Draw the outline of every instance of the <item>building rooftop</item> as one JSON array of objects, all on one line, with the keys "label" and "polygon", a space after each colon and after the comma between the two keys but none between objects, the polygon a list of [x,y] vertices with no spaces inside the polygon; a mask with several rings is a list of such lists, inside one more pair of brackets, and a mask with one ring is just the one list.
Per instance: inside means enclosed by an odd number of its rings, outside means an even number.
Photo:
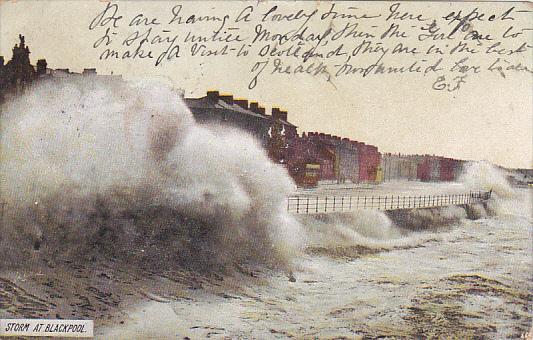
[{"label": "building rooftop", "polygon": [[[230,110],[261,119],[270,119],[273,117],[265,114],[264,108],[259,106],[258,102],[250,102],[249,109],[242,106],[248,106],[248,101],[243,99],[233,99],[233,96],[229,95],[222,95],[217,92],[219,91],[209,91],[206,96],[198,98],[184,98],[185,103],[191,108],[222,109]],[[277,118],[281,123],[288,126],[297,127],[286,120]]]}]

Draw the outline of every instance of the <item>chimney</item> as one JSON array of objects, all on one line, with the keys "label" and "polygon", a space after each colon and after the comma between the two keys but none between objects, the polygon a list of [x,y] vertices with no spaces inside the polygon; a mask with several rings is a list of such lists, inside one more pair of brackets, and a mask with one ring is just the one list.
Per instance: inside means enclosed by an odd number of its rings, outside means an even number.
[{"label": "chimney", "polygon": [[321,138],[325,138],[327,136],[323,133],[319,133],[319,137]]},{"label": "chimney", "polygon": [[225,102],[230,105],[232,105],[234,104],[233,95],[220,95],[219,98]]},{"label": "chimney", "polygon": [[37,75],[42,75],[46,74],[47,64],[46,60],[44,59],[39,59],[37,62]]},{"label": "chimney", "polygon": [[250,102],[249,108],[252,112],[259,113],[258,107],[259,109],[258,102]]},{"label": "chimney", "polygon": [[280,119],[285,120],[283,121],[287,121],[287,115],[288,115],[287,111],[283,111],[285,110],[281,111],[280,112]]},{"label": "chimney", "polygon": [[90,75],[97,75],[97,73],[96,68],[86,68],[84,69],[82,74],[85,76]]},{"label": "chimney", "polygon": [[2,56],[0,56],[0,67],[3,66],[4,66],[4,57]]},{"label": "chimney", "polygon": [[244,109],[248,109],[248,100],[244,99],[234,99],[234,103]]},{"label": "chimney", "polygon": [[219,91],[207,91],[207,97],[209,101],[215,102],[219,100],[219,95],[220,97]]},{"label": "chimney", "polygon": [[272,107],[272,111],[271,109],[272,114],[272,118],[276,120],[279,119],[281,119],[281,113],[280,109],[276,107]]},{"label": "chimney", "polygon": [[253,112],[258,114],[265,115],[265,108],[259,106],[258,102],[250,102],[250,104],[249,109]]}]

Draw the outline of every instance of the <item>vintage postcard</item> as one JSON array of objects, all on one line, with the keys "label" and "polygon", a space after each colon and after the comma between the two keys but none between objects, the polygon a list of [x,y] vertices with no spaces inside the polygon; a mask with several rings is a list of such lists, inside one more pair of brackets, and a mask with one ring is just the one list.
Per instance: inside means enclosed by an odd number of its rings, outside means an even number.
[{"label": "vintage postcard", "polygon": [[0,1],[0,338],[69,337],[109,339],[533,339],[532,144],[532,86],[533,6],[529,2],[247,1],[4,1]]}]

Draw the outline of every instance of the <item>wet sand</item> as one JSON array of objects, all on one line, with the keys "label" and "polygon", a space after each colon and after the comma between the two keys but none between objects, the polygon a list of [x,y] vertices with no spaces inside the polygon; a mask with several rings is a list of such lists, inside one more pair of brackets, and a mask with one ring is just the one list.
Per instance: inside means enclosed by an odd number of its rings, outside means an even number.
[{"label": "wet sand", "polygon": [[78,265],[69,261],[42,264],[38,270],[29,270],[3,271],[0,275],[0,317],[5,318],[94,319],[96,328],[109,324],[122,324],[128,317],[126,311],[140,303],[151,301],[165,302],[183,299],[188,300],[191,291],[199,290],[208,291],[214,294],[221,294],[238,286],[237,282],[242,282],[244,277],[251,275],[241,268],[241,272],[236,270],[230,275],[211,273],[203,274],[188,270],[160,271],[152,269],[134,268],[125,264],[119,264],[112,260],[108,260],[86,265]]}]

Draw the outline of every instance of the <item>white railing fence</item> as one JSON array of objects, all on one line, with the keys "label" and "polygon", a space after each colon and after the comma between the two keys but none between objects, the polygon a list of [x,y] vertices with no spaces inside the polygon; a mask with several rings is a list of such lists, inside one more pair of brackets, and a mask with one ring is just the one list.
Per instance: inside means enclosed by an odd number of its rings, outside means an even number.
[{"label": "white railing fence", "polygon": [[461,194],[435,195],[403,196],[386,195],[384,196],[292,196],[287,198],[287,211],[291,213],[302,214],[341,212],[346,212],[361,209],[392,210],[403,209],[426,208],[477,203],[490,199],[492,191],[485,192],[481,191],[470,191],[472,192]]}]

